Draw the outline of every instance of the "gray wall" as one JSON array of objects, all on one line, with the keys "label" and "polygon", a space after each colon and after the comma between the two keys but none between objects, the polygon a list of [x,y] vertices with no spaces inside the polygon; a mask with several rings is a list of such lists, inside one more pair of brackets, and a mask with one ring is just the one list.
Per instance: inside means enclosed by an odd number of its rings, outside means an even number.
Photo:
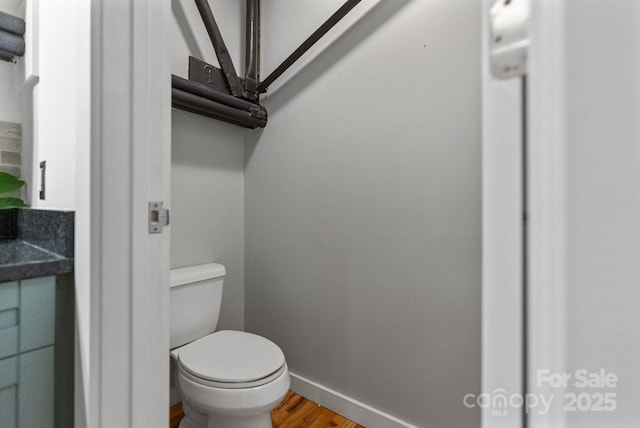
[{"label": "gray wall", "polygon": [[[214,120],[173,109],[172,126],[171,267],[175,268],[213,262],[223,263],[227,269],[219,329],[244,329],[244,133],[242,129]],[[172,0],[173,19],[170,24],[171,33],[167,38],[169,44],[172,73],[187,78],[188,55],[192,55],[214,64],[218,63],[193,0]],[[240,64],[242,24],[241,2],[210,1],[236,64]]]},{"label": "gray wall", "polygon": [[173,109],[172,128],[171,267],[175,268],[213,262],[223,263],[227,269],[219,329],[244,329],[244,166],[243,162],[244,144],[242,135],[235,127],[206,118]]},{"label": "gray wall", "polygon": [[245,323],[248,330],[270,337],[284,349],[291,371],[422,427],[479,427],[480,413],[462,406],[463,395],[480,391],[480,293],[481,289],[480,142],[480,2],[469,0],[434,0],[384,2],[266,101],[271,120],[265,131],[249,134],[246,150],[245,206]]}]

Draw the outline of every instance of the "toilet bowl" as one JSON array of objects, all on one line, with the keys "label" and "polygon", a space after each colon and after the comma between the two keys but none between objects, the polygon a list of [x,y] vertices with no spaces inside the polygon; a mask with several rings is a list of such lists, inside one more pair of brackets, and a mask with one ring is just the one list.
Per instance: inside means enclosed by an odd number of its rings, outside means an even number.
[{"label": "toilet bowl", "polygon": [[[239,331],[219,331],[203,335],[202,319],[208,320],[210,332],[212,318],[217,322],[222,291],[222,278],[225,274],[224,267],[217,263],[171,271],[171,342],[173,347],[171,355],[176,365],[174,382],[181,396],[185,415],[179,428],[272,428],[270,413],[284,398],[290,386],[289,372],[283,353],[275,343],[261,336]],[[207,313],[199,317],[192,312],[195,307],[208,308]],[[200,298],[208,296],[210,305],[205,305]],[[185,320],[197,325],[187,326]],[[190,307],[189,314],[182,313]],[[211,311],[215,312],[215,316],[211,317]],[[190,299],[194,305],[187,304]],[[201,336],[194,340],[194,336]]]}]

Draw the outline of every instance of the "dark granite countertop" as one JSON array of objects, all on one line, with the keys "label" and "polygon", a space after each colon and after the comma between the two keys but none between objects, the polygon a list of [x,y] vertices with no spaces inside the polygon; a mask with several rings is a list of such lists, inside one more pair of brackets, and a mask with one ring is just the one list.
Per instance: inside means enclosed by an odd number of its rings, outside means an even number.
[{"label": "dark granite countertop", "polygon": [[24,241],[20,240],[0,241],[0,282],[53,275],[71,272],[73,269],[73,260],[51,252]]},{"label": "dark granite countertop", "polygon": [[[73,212],[23,209],[12,213],[2,212],[2,224],[12,226],[1,231],[4,240],[0,240],[0,282],[11,281],[67,273],[73,270],[74,262],[73,258],[74,222]],[[10,219],[7,215],[14,215],[14,220]]]}]

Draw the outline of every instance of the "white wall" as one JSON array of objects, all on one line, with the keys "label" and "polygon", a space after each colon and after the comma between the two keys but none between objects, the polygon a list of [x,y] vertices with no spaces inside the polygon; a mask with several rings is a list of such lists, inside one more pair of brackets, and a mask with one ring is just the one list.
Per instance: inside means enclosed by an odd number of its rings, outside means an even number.
[{"label": "white wall", "polygon": [[20,8],[20,4],[22,0],[0,0],[0,11],[16,16],[20,16],[19,10]]},{"label": "white wall", "polygon": [[[90,379],[91,289],[91,250],[91,179],[90,118],[91,64],[90,60],[91,48],[91,4],[81,0],[75,3],[75,16],[77,27],[76,49],[77,54],[75,87],[76,117],[76,136],[75,205],[75,274],[76,320],[77,339],[79,344],[76,365],[81,367],[82,382],[75,385],[83,385],[76,390],[75,412],[76,427],[83,427],[86,409],[89,403]],[[81,397],[85,402],[80,402]]]},{"label": "white wall", "polygon": [[[226,329],[244,329],[244,129],[221,122],[174,109],[172,113],[172,150],[171,267],[175,268],[218,261],[227,267],[219,328]],[[190,0],[176,0],[171,2],[173,18],[169,24],[171,33],[169,51],[172,73],[187,78],[188,54],[215,65],[217,61],[211,44],[194,2]],[[210,3],[239,74],[241,74],[244,43],[244,15],[243,2],[231,2],[217,0]]]},{"label": "white wall", "polygon": [[[463,395],[480,391],[480,310],[481,306],[480,187],[480,3],[470,0],[383,2],[266,101],[271,116],[266,130],[249,134],[246,157],[246,328],[271,338],[283,348],[292,372],[421,427],[479,427],[480,412],[463,407]],[[287,24],[282,14],[265,21],[266,28]],[[311,5],[295,19],[316,15]],[[316,25],[310,21],[305,36]]]},{"label": "white wall", "polygon": [[0,98],[0,122],[22,123],[22,109],[20,99],[16,87],[17,64],[0,61],[0,94],[3,94]]}]

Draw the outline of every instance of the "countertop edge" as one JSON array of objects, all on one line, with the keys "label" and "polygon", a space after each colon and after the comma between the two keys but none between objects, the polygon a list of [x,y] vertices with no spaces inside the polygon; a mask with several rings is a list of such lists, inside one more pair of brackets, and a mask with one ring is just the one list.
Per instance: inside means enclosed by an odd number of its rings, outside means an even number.
[{"label": "countertop edge", "polygon": [[58,260],[53,260],[33,262],[14,265],[0,266],[0,282],[7,282],[56,275],[73,272],[74,259],[70,258],[63,258]]}]

